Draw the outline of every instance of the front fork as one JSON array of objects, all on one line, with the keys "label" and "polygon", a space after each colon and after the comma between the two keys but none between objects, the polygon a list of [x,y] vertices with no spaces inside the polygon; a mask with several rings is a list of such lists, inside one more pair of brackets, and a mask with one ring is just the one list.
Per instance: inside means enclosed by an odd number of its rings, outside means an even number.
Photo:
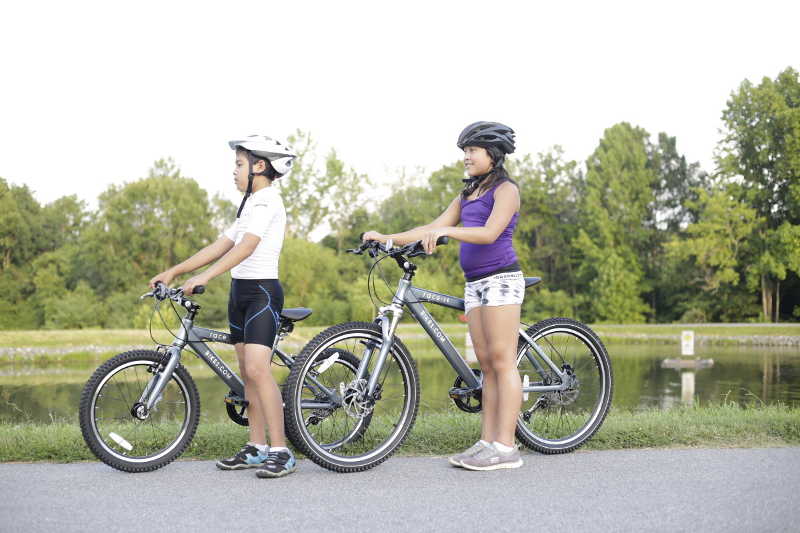
[{"label": "front fork", "polygon": [[[379,312],[375,320],[381,327],[382,341],[373,370],[369,377],[366,388],[366,393],[367,397],[373,397],[378,387],[380,376],[392,346],[396,329],[403,314],[402,306],[393,301],[390,305],[379,308]],[[359,368],[357,373],[356,380],[364,379],[367,373],[372,358],[374,354],[375,345],[366,345]]]},{"label": "front fork", "polygon": [[178,333],[175,340],[172,345],[166,348],[166,363],[162,371],[154,372],[152,377],[148,382],[137,403],[138,411],[144,411],[137,414],[145,416],[155,406],[168,382],[171,379],[175,369],[180,362],[181,355],[183,348],[186,344],[186,325],[184,325]]}]

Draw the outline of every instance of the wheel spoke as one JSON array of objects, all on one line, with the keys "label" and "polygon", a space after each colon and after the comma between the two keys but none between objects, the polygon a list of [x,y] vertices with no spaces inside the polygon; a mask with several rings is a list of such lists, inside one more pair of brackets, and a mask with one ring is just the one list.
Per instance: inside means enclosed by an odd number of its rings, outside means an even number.
[{"label": "wheel spoke", "polygon": [[[526,444],[541,451],[573,449],[583,443],[597,428],[602,421],[610,404],[611,392],[611,380],[600,360],[608,360],[603,346],[597,343],[586,327],[570,319],[552,319],[530,327],[527,333],[541,347],[554,363],[561,365],[561,371],[567,373],[564,383],[569,385],[564,390],[546,392],[537,396],[530,394],[527,401],[523,401],[522,412],[519,419],[517,435]],[[521,375],[534,373],[535,369],[526,356],[526,351],[532,349],[522,337],[518,354],[518,364]]]},{"label": "wheel spoke", "polygon": [[[376,371],[377,354],[382,340],[376,326],[367,324],[351,331],[337,325],[319,334],[298,357],[287,384],[287,432],[308,456],[323,466],[347,469],[358,462],[381,461],[405,436],[415,415],[418,399],[416,376],[408,377],[416,370],[406,355],[398,356],[402,343],[395,342],[378,376],[375,399],[367,396],[366,388],[370,378]],[[316,364],[316,358],[324,361],[328,353],[338,353],[338,359],[315,378],[325,387],[335,391],[341,398],[341,405],[329,408],[307,408],[306,402],[322,402],[326,400],[302,385]],[[363,355],[370,350],[367,346],[374,346],[364,380],[355,379]]]},{"label": "wheel spoke", "polygon": [[[131,359],[110,370],[95,392],[91,427],[95,428],[92,438],[97,440],[101,454],[100,458],[116,467],[115,461],[143,460],[150,457],[163,455],[166,450],[174,449],[191,415],[196,419],[196,414],[187,396],[189,388],[174,375],[167,383],[156,404],[142,420],[132,415],[131,409],[143,392],[151,377],[149,369],[156,361],[145,359],[139,360]],[[192,392],[197,394],[192,384]]]}]

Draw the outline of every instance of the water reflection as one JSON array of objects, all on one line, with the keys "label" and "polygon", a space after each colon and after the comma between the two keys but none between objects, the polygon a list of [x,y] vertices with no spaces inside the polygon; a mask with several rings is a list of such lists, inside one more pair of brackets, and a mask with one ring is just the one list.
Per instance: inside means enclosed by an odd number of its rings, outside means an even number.
[{"label": "water reflection", "polygon": [[714,366],[714,359],[686,358],[678,359],[664,359],[661,364],[661,368],[673,369],[679,371],[681,376],[681,403],[690,406],[694,404],[695,394],[695,373],[700,370]]},{"label": "water reflection", "polygon": [[[794,348],[712,347],[702,346],[696,355],[701,359],[713,359],[713,366],[688,374],[662,367],[662,361],[676,355],[676,345],[611,345],[609,349],[615,378],[614,407],[628,409],[667,408],[691,401],[701,405],[730,401],[744,405],[781,403],[800,408],[800,353]],[[76,422],[79,397],[84,383],[102,360],[93,360],[81,365],[60,366],[0,365],[0,420],[8,422],[65,420]],[[456,378],[455,373],[442,356],[423,346],[410,347],[417,360],[422,383],[420,408],[422,412],[456,408],[446,394]],[[187,367],[200,389],[202,416],[209,421],[227,419],[223,399],[228,389],[205,365],[194,360],[186,360]],[[287,370],[279,368],[279,381],[284,379]],[[226,356],[228,363],[235,366],[235,362]]]}]

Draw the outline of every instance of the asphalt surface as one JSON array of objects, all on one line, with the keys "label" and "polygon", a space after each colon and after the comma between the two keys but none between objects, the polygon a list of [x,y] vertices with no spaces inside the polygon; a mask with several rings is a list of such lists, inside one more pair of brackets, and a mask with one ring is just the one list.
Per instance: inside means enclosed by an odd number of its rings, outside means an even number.
[{"label": "asphalt surface", "polygon": [[699,449],[580,452],[555,457],[524,453],[525,464],[521,469],[490,472],[471,472],[449,466],[445,459],[394,457],[370,471],[356,474],[336,474],[302,460],[298,472],[282,479],[264,480],[256,478],[253,471],[222,472],[209,461],[180,461],[148,474],[123,474],[101,463],[49,464],[0,464],[0,531],[293,531],[310,529],[353,532],[432,531],[440,532],[503,531],[800,531],[800,448],[772,448],[768,449]]}]

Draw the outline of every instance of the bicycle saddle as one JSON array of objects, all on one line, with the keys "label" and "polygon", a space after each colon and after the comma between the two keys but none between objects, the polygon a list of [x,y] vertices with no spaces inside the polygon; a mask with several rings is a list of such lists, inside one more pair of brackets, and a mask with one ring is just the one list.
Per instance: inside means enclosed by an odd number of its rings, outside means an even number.
[{"label": "bicycle saddle", "polygon": [[525,277],[524,279],[525,283],[525,287],[527,288],[537,284],[541,281],[541,277]]},{"label": "bicycle saddle", "polygon": [[281,315],[280,313],[281,318],[286,319],[292,321],[300,321],[306,318],[311,315],[313,311],[308,308],[304,308],[286,308],[282,310]]}]

